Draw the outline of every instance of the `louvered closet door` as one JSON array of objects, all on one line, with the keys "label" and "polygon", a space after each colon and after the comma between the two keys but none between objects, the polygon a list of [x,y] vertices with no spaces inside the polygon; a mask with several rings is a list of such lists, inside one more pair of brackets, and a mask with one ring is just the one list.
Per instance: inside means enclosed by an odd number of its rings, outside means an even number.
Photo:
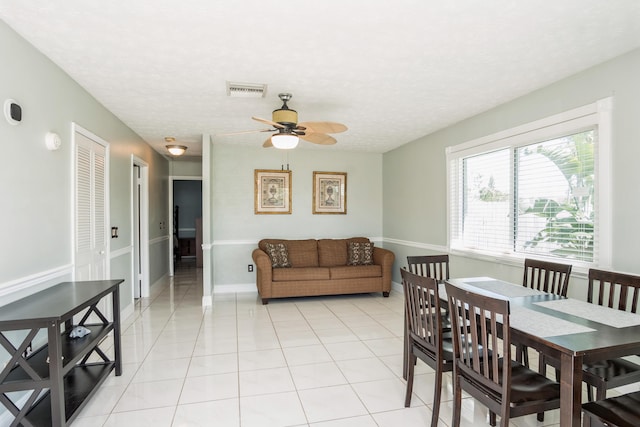
[{"label": "louvered closet door", "polygon": [[75,183],[75,280],[100,280],[106,278],[107,252],[106,196],[106,147],[77,132],[75,132],[75,168],[76,172]]}]

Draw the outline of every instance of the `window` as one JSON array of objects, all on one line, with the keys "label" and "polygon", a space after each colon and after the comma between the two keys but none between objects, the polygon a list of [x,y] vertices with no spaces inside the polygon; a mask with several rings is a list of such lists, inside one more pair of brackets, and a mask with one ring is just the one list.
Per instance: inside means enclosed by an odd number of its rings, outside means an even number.
[{"label": "window", "polygon": [[451,249],[501,257],[548,257],[586,266],[597,265],[608,265],[610,261],[608,199],[608,169],[611,98],[590,105],[447,149],[447,156],[449,171],[449,228]]}]

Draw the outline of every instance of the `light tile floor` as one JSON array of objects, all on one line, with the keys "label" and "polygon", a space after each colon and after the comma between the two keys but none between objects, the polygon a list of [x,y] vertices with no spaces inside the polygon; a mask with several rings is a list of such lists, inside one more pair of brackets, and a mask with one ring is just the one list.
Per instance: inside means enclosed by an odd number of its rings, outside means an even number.
[{"label": "light tile floor", "polygon": [[[212,306],[203,311],[201,270],[188,266],[182,269],[150,298],[139,301],[134,315],[124,320],[122,330],[123,374],[117,377],[112,374],[74,422],[73,427],[117,426],[189,427],[200,426],[247,427],[294,426],[323,427],[422,427],[430,424],[433,390],[433,371],[418,361],[411,407],[404,408],[405,382],[402,377],[403,296],[395,290],[388,299],[379,294],[273,300],[267,305],[262,305],[256,293],[216,294]],[[469,397],[464,397],[462,426],[488,426],[488,411]],[[451,419],[451,376],[445,374],[439,425],[449,426]],[[558,425],[558,412],[546,413],[545,424],[537,423],[534,415],[511,420],[511,426]]]}]

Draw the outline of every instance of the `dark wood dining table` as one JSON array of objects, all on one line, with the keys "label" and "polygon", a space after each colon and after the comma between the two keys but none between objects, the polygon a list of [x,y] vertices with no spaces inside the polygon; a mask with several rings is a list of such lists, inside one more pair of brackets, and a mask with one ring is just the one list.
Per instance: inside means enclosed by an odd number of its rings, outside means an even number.
[{"label": "dark wood dining table", "polygon": [[[476,292],[491,293],[510,299],[510,327],[513,340],[560,360],[561,364],[560,386],[561,390],[560,425],[564,427],[581,425],[582,371],[583,362],[592,362],[609,358],[627,356],[640,354],[640,316],[570,298],[545,293],[488,277],[449,279],[450,284]],[[440,287],[443,299],[444,284]]]}]

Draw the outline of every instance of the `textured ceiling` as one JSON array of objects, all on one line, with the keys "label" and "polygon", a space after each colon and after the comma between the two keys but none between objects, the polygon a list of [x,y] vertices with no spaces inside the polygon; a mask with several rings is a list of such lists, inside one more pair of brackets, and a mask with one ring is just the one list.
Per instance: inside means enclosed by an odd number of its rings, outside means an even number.
[{"label": "textured ceiling", "polygon": [[[333,0],[226,1],[204,0],[120,0],[98,1],[76,0],[0,0],[0,18],[41,51],[158,151],[166,155],[164,136],[174,136],[193,156],[201,153],[201,134],[211,134],[215,142],[259,147],[268,135],[263,133],[222,136],[226,133],[266,128],[250,116],[270,119],[272,110],[281,106],[277,93],[294,93],[289,106],[298,111],[300,121],[334,121],[346,124],[350,130],[337,135],[337,145],[318,147],[303,141],[299,148],[384,152],[631,50],[640,47],[640,0],[469,0],[447,1],[423,0],[375,0],[363,1]],[[226,81],[268,84],[266,98],[256,99],[227,97]]]}]

